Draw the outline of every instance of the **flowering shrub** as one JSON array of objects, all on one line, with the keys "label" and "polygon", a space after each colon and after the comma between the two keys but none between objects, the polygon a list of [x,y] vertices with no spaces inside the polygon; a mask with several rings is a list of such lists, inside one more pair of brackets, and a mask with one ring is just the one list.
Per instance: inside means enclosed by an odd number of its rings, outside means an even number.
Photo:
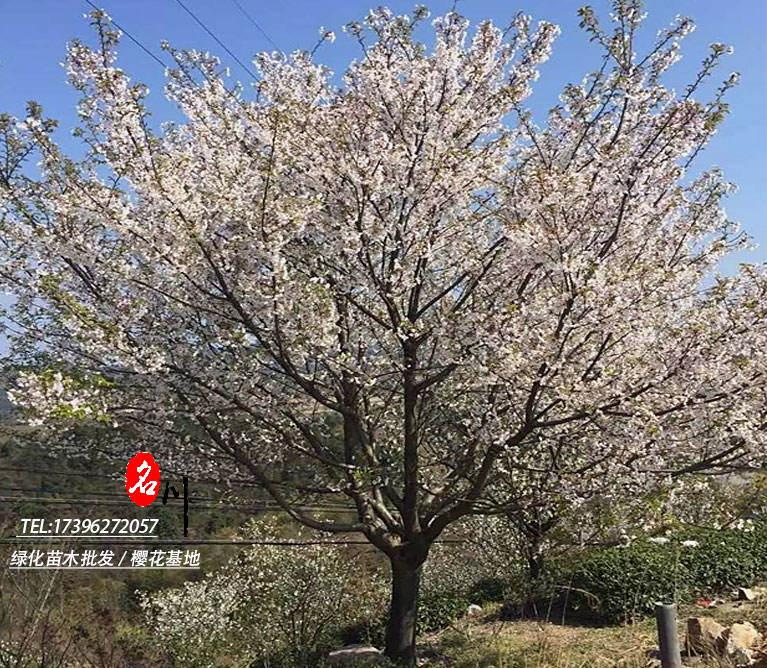
[{"label": "flowering shrub", "polygon": [[[381,610],[384,603],[383,581],[374,573],[370,574],[354,566],[348,548],[314,545],[292,548],[276,545],[257,545],[247,550],[231,560],[225,567],[197,582],[187,582],[181,587],[152,594],[140,593],[141,604],[149,626],[160,642],[169,648],[174,658],[190,668],[205,668],[216,665],[216,660],[224,655],[256,665],[315,666],[319,655],[335,644],[338,626],[366,620]],[[275,525],[268,523],[253,524],[252,530],[262,539],[274,539]]]},{"label": "flowering shrub", "polygon": [[[422,579],[422,593],[424,597],[460,591],[467,594],[477,582],[497,575],[504,571],[498,564],[486,558],[490,552],[475,550],[472,555],[473,540],[469,539],[467,544],[454,544],[435,545],[430,552],[429,557],[423,568]],[[506,562],[499,553],[497,562]]]}]

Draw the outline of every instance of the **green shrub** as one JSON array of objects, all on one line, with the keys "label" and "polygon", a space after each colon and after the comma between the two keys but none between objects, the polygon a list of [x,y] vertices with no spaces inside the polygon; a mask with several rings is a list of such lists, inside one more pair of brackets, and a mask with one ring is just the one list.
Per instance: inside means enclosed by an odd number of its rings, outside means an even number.
[{"label": "green shrub", "polygon": [[472,603],[481,604],[491,602],[499,602],[505,600],[509,587],[509,583],[503,579],[497,578],[483,578],[473,584],[469,590],[469,597]]},{"label": "green shrub", "polygon": [[566,616],[584,618],[611,623],[628,621],[652,614],[656,601],[688,602],[699,596],[713,596],[727,594],[737,587],[753,585],[767,578],[767,527],[757,524],[752,532],[730,530],[701,530],[681,532],[662,543],[637,541],[627,546],[591,550],[565,560],[552,561],[546,577],[539,582],[530,585],[526,598],[538,611],[555,609]]},{"label": "green shrub", "polygon": [[422,597],[419,603],[418,614],[418,633],[437,630],[448,626],[466,613],[468,607],[472,602],[466,593],[462,591],[429,594]]},{"label": "green shrub", "polygon": [[699,543],[698,547],[680,550],[680,560],[689,574],[691,592],[697,595],[712,595],[724,593],[740,586],[748,586],[753,584],[764,574],[764,567],[760,563],[759,554],[754,550],[755,542],[753,534],[730,531],[713,531],[699,533],[693,537]]},{"label": "green shrub", "polygon": [[380,648],[384,646],[388,614],[374,619],[369,619],[355,624],[344,626],[339,629],[339,639],[341,645],[360,644],[368,644]]},{"label": "green shrub", "polygon": [[559,584],[561,600],[566,601],[567,611],[610,622],[624,622],[652,614],[656,601],[674,601],[686,598],[689,594],[689,572],[679,558],[676,547],[668,544],[659,545],[643,542],[624,547],[618,547],[602,550],[588,554],[578,561],[570,574],[569,582]]},{"label": "green shrub", "polygon": [[[422,595],[419,601],[418,610],[417,632],[421,633],[434,631],[447,627],[466,613],[469,605],[476,600],[470,598],[466,592],[460,591],[429,593]],[[340,634],[342,644],[363,643],[368,643],[381,648],[384,644],[388,613],[373,621],[369,621],[345,627]]]},{"label": "green shrub", "polygon": [[753,531],[746,534],[749,538],[750,543],[749,548],[756,561],[757,567],[757,579],[762,580],[767,579],[767,523],[756,523]]},{"label": "green shrub", "polygon": [[[464,615],[472,603],[481,604],[503,601],[509,588],[508,582],[498,578],[485,578],[464,589],[443,591],[425,591],[420,597],[418,611],[418,633],[428,632],[445,628]],[[365,643],[380,647],[384,644],[387,619],[386,614],[373,621],[369,620],[361,623],[344,627],[340,632],[341,644]]]}]

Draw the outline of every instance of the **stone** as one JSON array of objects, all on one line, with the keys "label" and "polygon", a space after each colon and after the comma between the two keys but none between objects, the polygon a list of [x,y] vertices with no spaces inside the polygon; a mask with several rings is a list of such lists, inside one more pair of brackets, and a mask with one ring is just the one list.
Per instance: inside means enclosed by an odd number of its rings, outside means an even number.
[{"label": "stone", "polygon": [[755,600],[756,596],[755,592],[749,588],[738,588],[738,600],[752,601]]},{"label": "stone", "polygon": [[693,617],[687,619],[687,627],[686,646],[688,651],[701,654],[721,653],[725,645],[725,632],[727,629],[712,618],[708,617]]},{"label": "stone", "polygon": [[482,609],[480,605],[472,604],[468,606],[467,613],[470,616],[474,616],[478,615],[482,613]]},{"label": "stone", "polygon": [[753,624],[746,621],[747,622],[733,623],[724,635],[727,642],[726,647],[731,650],[740,649],[748,649],[752,648],[761,641],[761,635]]},{"label": "stone", "polygon": [[328,663],[336,665],[352,664],[360,660],[367,659],[384,659],[381,650],[369,645],[357,644],[353,644],[331,652],[328,655]]},{"label": "stone", "polygon": [[725,632],[724,636],[726,641],[725,648],[727,655],[732,657],[739,650],[751,650],[761,639],[761,635],[750,621],[749,622],[735,623]]}]

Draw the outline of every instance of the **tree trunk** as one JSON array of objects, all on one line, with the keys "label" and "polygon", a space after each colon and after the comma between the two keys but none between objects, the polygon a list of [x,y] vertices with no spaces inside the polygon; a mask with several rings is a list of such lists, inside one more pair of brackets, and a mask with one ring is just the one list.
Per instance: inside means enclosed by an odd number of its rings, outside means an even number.
[{"label": "tree trunk", "polygon": [[390,556],[392,576],[391,600],[385,640],[385,656],[399,666],[410,668],[415,667],[415,647],[417,614],[421,569],[422,561],[418,562],[405,558],[400,554]]},{"label": "tree trunk", "polygon": [[532,581],[538,580],[543,574],[545,564],[543,555],[541,552],[539,541],[534,541],[526,547],[525,554],[529,569],[529,574]]}]

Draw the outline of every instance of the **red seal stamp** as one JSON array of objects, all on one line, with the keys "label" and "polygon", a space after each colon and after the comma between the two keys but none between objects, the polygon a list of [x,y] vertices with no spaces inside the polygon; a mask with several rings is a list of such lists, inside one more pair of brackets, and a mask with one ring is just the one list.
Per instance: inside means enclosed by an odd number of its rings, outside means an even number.
[{"label": "red seal stamp", "polygon": [[130,459],[127,466],[126,479],[126,488],[129,498],[140,507],[144,507],[153,503],[159,493],[160,472],[158,464],[154,460],[151,454],[144,452],[139,452]]}]

